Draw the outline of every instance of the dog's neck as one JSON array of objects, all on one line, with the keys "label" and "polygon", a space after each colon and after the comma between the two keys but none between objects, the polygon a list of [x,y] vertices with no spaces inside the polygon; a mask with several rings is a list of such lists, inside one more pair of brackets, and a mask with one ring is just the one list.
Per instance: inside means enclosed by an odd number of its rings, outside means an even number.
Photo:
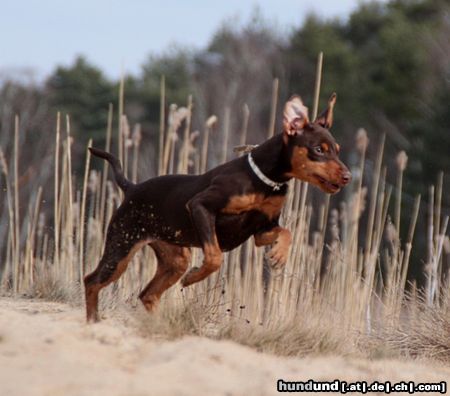
[{"label": "dog's neck", "polygon": [[289,181],[290,177],[285,176],[291,169],[291,165],[289,159],[289,152],[288,148],[283,141],[283,134],[281,133],[274,136],[252,150],[251,154],[254,161],[263,174],[270,179],[278,183],[283,183]]}]

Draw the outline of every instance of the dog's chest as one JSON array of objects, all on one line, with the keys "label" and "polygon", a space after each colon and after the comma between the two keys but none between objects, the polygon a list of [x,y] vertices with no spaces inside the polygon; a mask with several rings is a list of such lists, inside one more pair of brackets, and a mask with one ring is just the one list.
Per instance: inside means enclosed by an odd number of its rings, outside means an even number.
[{"label": "dog's chest", "polygon": [[240,214],[255,210],[263,213],[271,220],[275,218],[280,214],[285,201],[285,196],[283,195],[266,196],[263,194],[251,193],[253,194],[238,195],[231,197],[226,206],[221,212],[225,214]]},{"label": "dog's chest", "polygon": [[220,213],[216,218],[216,233],[221,249],[227,251],[234,249],[246,241],[250,237],[271,225],[273,220],[269,219],[267,215],[257,210],[252,210],[234,214]]}]

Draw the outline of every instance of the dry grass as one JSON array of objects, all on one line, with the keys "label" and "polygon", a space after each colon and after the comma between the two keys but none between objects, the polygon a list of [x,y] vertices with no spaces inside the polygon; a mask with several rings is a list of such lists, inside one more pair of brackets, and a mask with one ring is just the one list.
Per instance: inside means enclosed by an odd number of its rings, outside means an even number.
[{"label": "dry grass", "polygon": [[372,341],[373,355],[385,349],[400,356],[415,358],[423,358],[440,361],[448,364],[450,361],[450,310],[448,305],[444,307],[429,306],[423,302],[418,302],[408,305],[404,320],[400,321],[396,326],[389,326],[379,329],[369,341]]},{"label": "dry grass", "polygon": [[45,271],[37,274],[34,281],[24,293],[23,295],[28,298],[44,299],[45,300],[55,302],[65,303],[73,305],[79,305],[81,301],[81,289],[79,284],[68,284],[65,282],[57,275],[52,274],[51,271]]},{"label": "dry grass", "polygon": [[[316,208],[317,218],[313,224],[312,208],[308,203],[309,188],[305,183],[292,183],[281,221],[293,232],[293,242],[290,259],[282,272],[273,272],[266,265],[263,249],[256,249],[251,240],[227,255],[220,271],[203,282],[181,291],[177,285],[164,295],[159,312],[151,316],[137,310],[132,321],[142,334],[153,337],[173,338],[188,334],[233,340],[260,350],[282,355],[334,354],[371,357],[388,356],[423,357],[450,362],[450,300],[442,263],[448,241],[447,230],[448,218],[441,219],[440,200],[444,186],[439,183],[431,196],[430,235],[426,259],[429,283],[423,293],[414,291],[406,298],[407,274],[421,198],[417,197],[409,224],[401,224],[409,230],[406,241],[399,240],[398,224],[389,222],[389,206],[391,195],[395,196],[394,222],[399,222],[401,210],[401,187],[405,161],[399,166],[398,187],[394,194],[386,184],[386,174],[383,170],[383,141],[379,146],[371,186],[362,185],[368,141],[364,131],[359,131],[356,143],[359,167],[353,169],[354,181],[347,189],[347,198],[338,209],[329,210],[329,196]],[[17,172],[10,172],[7,165],[10,159],[15,165],[19,156],[17,148],[9,160],[0,153],[9,219],[8,244],[2,255],[1,293],[26,294],[31,297],[82,304],[81,278],[96,266],[101,255],[106,223],[121,198],[115,186],[107,180],[108,166],[99,172],[90,169],[90,160],[87,152],[83,185],[77,190],[72,173],[70,123],[67,118],[65,138],[58,118],[55,142],[55,195],[52,224],[46,221],[39,205],[40,191],[30,198],[28,214],[24,220],[19,219],[17,204],[20,195]],[[208,134],[211,126],[207,122],[202,149],[195,145],[196,132],[189,130],[192,102],[190,97],[186,107],[171,106],[167,126],[163,121],[160,133],[160,150],[159,171],[197,172],[206,166]],[[136,307],[138,293],[152,277],[156,267],[155,258],[150,248],[146,247],[133,260],[124,276],[101,294],[102,309],[115,308],[121,302]],[[136,178],[140,139],[130,139],[127,118],[120,113],[117,145],[121,159]],[[368,216],[365,241],[360,245],[361,216],[367,210]],[[112,108],[110,108],[106,148],[110,148],[112,132]],[[193,265],[200,265],[201,253],[194,249]],[[121,85],[121,110],[123,107],[123,83]],[[161,88],[163,101],[165,97],[164,79]],[[327,231],[333,238],[326,244]],[[380,268],[386,268],[384,276],[380,277]],[[164,102],[160,113],[164,120]],[[226,146],[221,157],[227,157]],[[383,237],[388,248],[382,248]],[[52,225],[49,233],[45,225]]]}]

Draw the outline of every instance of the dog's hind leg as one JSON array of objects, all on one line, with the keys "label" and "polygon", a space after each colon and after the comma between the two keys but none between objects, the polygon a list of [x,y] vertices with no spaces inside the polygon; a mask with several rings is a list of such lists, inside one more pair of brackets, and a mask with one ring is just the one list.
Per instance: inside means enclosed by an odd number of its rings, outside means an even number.
[{"label": "dog's hind leg", "polygon": [[148,311],[152,311],[156,308],[163,293],[166,290],[177,282],[187,269],[190,259],[190,252],[189,248],[182,247],[174,245],[161,241],[157,241],[149,244],[154,250],[158,263],[156,273],[150,282],[140,294],[140,298],[145,307]]},{"label": "dog's hind leg", "polygon": [[87,322],[95,322],[99,320],[98,313],[98,295],[101,289],[118,279],[126,269],[128,264],[138,250],[143,246],[148,243],[148,240],[138,240],[130,238],[123,240],[121,235],[114,227],[110,227],[105,245],[104,253],[96,269],[84,278],[86,306]]}]

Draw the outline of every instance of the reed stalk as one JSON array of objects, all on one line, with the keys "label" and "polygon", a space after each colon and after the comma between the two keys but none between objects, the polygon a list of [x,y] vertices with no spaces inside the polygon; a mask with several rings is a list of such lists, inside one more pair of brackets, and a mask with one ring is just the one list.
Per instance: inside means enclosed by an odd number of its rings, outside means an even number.
[{"label": "reed stalk", "polygon": [[215,125],[216,125],[217,121],[217,117],[215,115],[211,115],[205,123],[205,129],[204,136],[202,144],[201,158],[200,173],[204,173],[207,169],[208,157],[209,137],[212,130]]},{"label": "reed stalk", "polygon": [[243,110],[243,118],[241,131],[240,138],[240,145],[242,146],[246,144],[247,140],[248,128],[248,124],[250,115],[250,111],[248,105],[244,103]]},{"label": "reed stalk", "polygon": [[193,104],[192,99],[192,95],[189,95],[188,99],[187,108],[188,109],[185,126],[184,133],[183,148],[182,153],[183,153],[181,162],[183,163],[181,167],[183,173],[188,173],[189,152],[190,146],[190,134],[191,124],[192,108]]},{"label": "reed stalk", "polygon": [[320,52],[317,59],[316,70],[316,75],[314,93],[313,109],[312,116],[312,120],[315,120],[317,118],[319,102],[321,83],[322,78],[323,58],[323,52]]},{"label": "reed stalk", "polygon": [[227,106],[225,109],[224,116],[224,120],[223,133],[224,133],[222,149],[221,163],[225,163],[227,159],[228,148],[228,144],[230,129],[230,108]]},{"label": "reed stalk", "polygon": [[59,160],[60,138],[60,134],[61,122],[60,111],[57,114],[56,128],[55,137],[55,167],[54,176],[55,174],[54,183],[54,263],[56,267],[59,267],[59,248],[60,244],[59,239],[60,235],[59,208],[60,207],[59,200]]},{"label": "reed stalk", "polygon": [[[4,274],[3,279],[9,279],[10,276],[13,281],[13,291],[16,287],[15,282],[13,277],[17,275],[16,271],[14,254],[16,251],[16,243],[15,231],[14,200],[10,180],[9,170],[8,166],[7,161],[1,148],[0,149],[0,164],[5,181],[6,189],[7,205],[8,215],[8,228],[9,228],[7,245],[6,260],[5,258],[6,267],[4,270]],[[4,282],[1,283],[4,285]]]},{"label": "reed stalk", "polygon": [[366,234],[365,247],[364,266],[368,265],[367,261],[372,251],[371,249],[373,244],[373,230],[377,206],[376,204],[381,172],[382,160],[384,148],[385,135],[383,133],[378,149],[374,171],[372,178],[371,194],[370,199],[369,214],[367,223]]},{"label": "reed stalk", "polygon": [[14,131],[14,248],[13,252],[14,272],[15,276],[14,280],[14,291],[16,294],[19,290],[20,259],[20,220],[19,197],[19,128],[19,118],[16,114],[15,118]]},{"label": "reed stalk", "polygon": [[66,259],[70,264],[71,269],[68,273],[69,279],[73,279],[75,272],[75,267],[73,245],[73,239],[74,223],[73,219],[74,215],[73,204],[73,192],[72,169],[72,161],[71,148],[72,144],[70,116],[66,114],[66,153],[67,175],[67,196],[66,231],[65,245],[67,250],[67,254]]},{"label": "reed stalk", "polygon": [[[103,165],[103,169],[101,183],[101,187],[100,185],[101,190],[100,207],[100,224],[104,225],[104,233],[106,230],[106,224],[104,216],[105,216],[106,195],[107,189],[107,181],[109,165],[108,161],[104,161]],[[105,151],[110,152],[111,150],[112,125],[113,121],[113,105],[114,104],[110,103],[108,109],[107,127],[106,132]]]},{"label": "reed stalk", "polygon": [[165,76],[162,74],[160,84],[160,113],[159,136],[159,145],[158,168],[158,175],[161,175],[163,171],[163,156],[162,154],[164,150],[165,140],[164,132],[165,130],[165,104],[166,100],[165,95],[166,97],[165,90]]},{"label": "reed stalk", "polygon": [[403,174],[406,167],[407,161],[407,157],[405,152],[401,151],[397,156],[396,160],[397,164],[398,171],[397,176],[396,195],[395,216],[395,226],[397,230],[398,235],[400,236],[401,228],[400,230],[401,208],[402,191],[403,179]]},{"label": "reed stalk", "polygon": [[[86,202],[88,186],[88,180],[90,164],[90,151],[86,149],[86,157],[84,178],[83,181],[81,207],[80,213],[79,230],[80,230],[79,237],[79,251],[78,255],[79,265],[79,279],[82,280],[85,274],[85,255],[84,257],[85,223],[86,219],[85,218]],[[87,147],[92,147],[92,139],[89,139]]]},{"label": "reed stalk", "polygon": [[141,128],[140,124],[136,124],[138,125],[135,125],[132,137],[133,147],[132,169],[132,179],[133,183],[136,183],[138,178],[138,174],[139,152],[139,148],[142,134],[141,133]]},{"label": "reed stalk", "polygon": [[122,68],[122,71],[119,85],[118,106],[118,138],[117,142],[118,146],[118,157],[122,164],[124,163],[124,159],[123,154],[124,150],[123,133],[123,122],[122,118],[124,114],[124,73]]},{"label": "reed stalk", "polygon": [[277,78],[276,77],[273,81],[272,88],[271,109],[270,115],[270,119],[268,131],[268,136],[269,140],[273,135],[274,137],[275,129],[276,116],[278,97],[279,83],[279,79]]}]

